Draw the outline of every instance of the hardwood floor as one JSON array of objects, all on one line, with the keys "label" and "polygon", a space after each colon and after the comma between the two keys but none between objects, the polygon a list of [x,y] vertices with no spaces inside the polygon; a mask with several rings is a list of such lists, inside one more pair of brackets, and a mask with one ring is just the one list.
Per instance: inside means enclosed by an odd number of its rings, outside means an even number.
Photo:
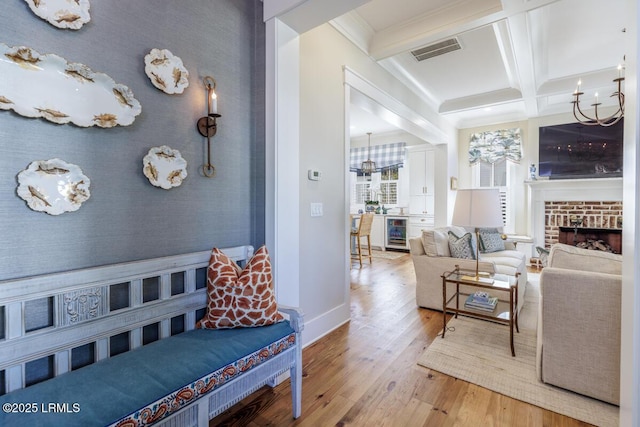
[{"label": "hardwood floor", "polygon": [[303,350],[303,383],[302,416],[297,420],[292,419],[289,380],[275,388],[265,387],[211,421],[209,427],[218,426],[397,426],[402,427],[427,426],[582,426],[586,424],[498,394],[469,383],[417,366],[416,360],[436,337],[441,328],[441,312],[417,308],[415,304],[415,275],[409,254],[395,260],[375,258],[372,265],[366,263],[361,270],[356,264],[351,271],[351,321]]}]

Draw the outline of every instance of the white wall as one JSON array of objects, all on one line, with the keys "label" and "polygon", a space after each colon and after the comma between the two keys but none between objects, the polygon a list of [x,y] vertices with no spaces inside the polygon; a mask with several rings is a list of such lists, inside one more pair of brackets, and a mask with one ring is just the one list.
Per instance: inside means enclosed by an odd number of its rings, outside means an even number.
[{"label": "white wall", "polygon": [[621,315],[622,319],[621,338],[621,357],[620,426],[640,426],[640,267],[637,256],[637,246],[640,239],[639,214],[640,198],[640,188],[638,184],[638,172],[640,165],[640,151],[638,147],[640,140],[640,98],[638,94],[638,82],[640,78],[640,67],[638,67],[638,47],[640,43],[640,34],[637,29],[640,22],[640,10],[637,0],[627,0],[628,14],[632,22],[628,29],[629,38],[626,61],[625,84],[626,105],[625,118],[625,138],[623,196],[623,274]]},{"label": "white wall", "polygon": [[[332,32],[325,35],[326,24],[300,36],[300,147],[299,170],[300,176],[305,176],[300,187],[300,275],[301,305],[305,311],[307,335],[306,340],[314,340],[348,320],[350,316],[349,296],[345,283],[347,279],[345,267],[348,256],[344,246],[347,217],[345,203],[345,147],[344,92],[342,80],[342,65],[348,55]],[[310,217],[310,203],[323,203],[323,217]],[[322,171],[322,180],[310,182],[306,177],[308,168]]]},{"label": "white wall", "polygon": [[[300,145],[299,150],[300,210],[300,304],[305,312],[305,343],[311,342],[348,320],[350,316],[349,287],[348,218],[348,174],[347,170],[349,142],[345,119],[348,115],[343,71],[345,66],[395,99],[407,105],[425,117],[434,114],[420,99],[405,86],[349,42],[330,25],[326,24],[300,35]],[[323,203],[324,212],[323,217],[310,217],[310,203]],[[310,181],[306,179],[308,169],[319,169],[323,175],[321,181]]]},{"label": "white wall", "polygon": [[300,179],[297,168],[279,167],[288,164],[298,165],[299,129],[299,35],[285,24],[273,18],[266,23],[266,93],[265,158],[265,241],[271,252],[276,298],[279,303],[296,307],[300,307],[300,286],[298,237],[299,233],[299,186]]}]

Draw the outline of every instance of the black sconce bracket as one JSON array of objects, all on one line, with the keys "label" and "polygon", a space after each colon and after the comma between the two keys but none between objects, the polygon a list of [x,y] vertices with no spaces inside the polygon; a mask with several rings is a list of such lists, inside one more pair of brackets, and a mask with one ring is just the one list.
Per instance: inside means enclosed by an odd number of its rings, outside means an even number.
[{"label": "black sconce bracket", "polygon": [[[217,97],[215,94],[216,81],[213,77],[207,76],[202,79],[207,90],[207,115],[200,118],[197,122],[197,128],[199,133],[203,136],[207,138],[207,156],[206,163],[202,166],[203,175],[206,177],[213,177],[215,174],[215,168],[211,162],[211,139],[217,132],[217,118],[221,118],[221,115],[217,113]],[[215,106],[212,112],[212,102]]]}]

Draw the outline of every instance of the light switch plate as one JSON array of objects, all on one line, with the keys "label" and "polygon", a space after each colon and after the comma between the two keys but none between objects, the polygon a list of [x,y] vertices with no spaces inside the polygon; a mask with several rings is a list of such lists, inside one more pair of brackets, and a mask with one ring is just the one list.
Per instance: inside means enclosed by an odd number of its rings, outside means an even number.
[{"label": "light switch plate", "polygon": [[314,217],[318,217],[323,216],[323,203],[311,203],[311,216]]}]

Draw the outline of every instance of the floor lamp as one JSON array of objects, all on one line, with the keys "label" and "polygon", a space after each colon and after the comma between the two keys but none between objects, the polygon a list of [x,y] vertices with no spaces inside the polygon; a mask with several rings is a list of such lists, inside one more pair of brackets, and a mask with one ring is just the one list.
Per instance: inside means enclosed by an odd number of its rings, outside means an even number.
[{"label": "floor lamp", "polygon": [[480,277],[479,266],[479,228],[494,228],[503,226],[501,207],[500,194],[498,189],[490,188],[483,188],[481,189],[462,189],[457,191],[453,214],[452,223],[454,225],[475,229],[476,239],[476,267],[475,276],[464,276],[463,279],[473,281],[487,283],[493,283],[492,279]]}]

